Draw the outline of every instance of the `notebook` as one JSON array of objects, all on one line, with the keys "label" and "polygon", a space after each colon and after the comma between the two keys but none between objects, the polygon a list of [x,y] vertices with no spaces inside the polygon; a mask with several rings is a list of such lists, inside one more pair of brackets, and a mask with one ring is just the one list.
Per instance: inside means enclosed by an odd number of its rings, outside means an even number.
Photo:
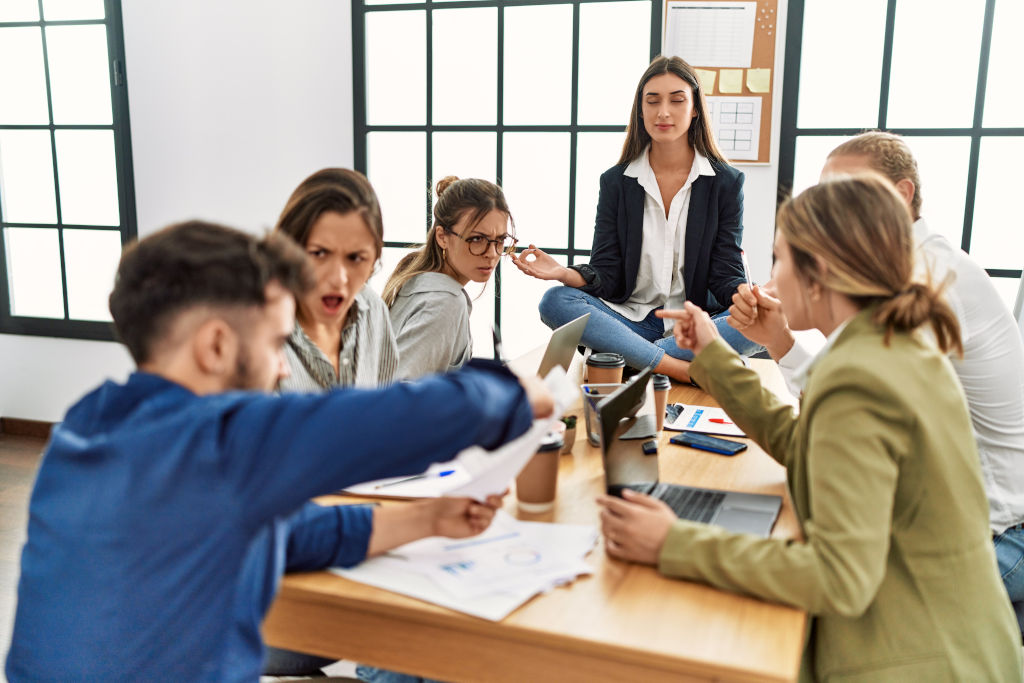
[{"label": "notebook", "polygon": [[546,377],[548,373],[555,365],[559,365],[567,372],[580,341],[590,315],[587,313],[561,326],[553,331],[538,370],[539,377]]},{"label": "notebook", "polygon": [[621,438],[638,422],[638,413],[644,405],[647,385],[651,373],[649,369],[637,375],[633,381],[603,399],[597,407],[601,429],[601,447],[607,493],[621,496],[622,488],[629,488],[662,500],[681,518],[720,526],[732,531],[768,536],[779,514],[782,500],[779,496],[743,493],[659,483],[658,454],[647,455],[643,453],[641,441]]}]

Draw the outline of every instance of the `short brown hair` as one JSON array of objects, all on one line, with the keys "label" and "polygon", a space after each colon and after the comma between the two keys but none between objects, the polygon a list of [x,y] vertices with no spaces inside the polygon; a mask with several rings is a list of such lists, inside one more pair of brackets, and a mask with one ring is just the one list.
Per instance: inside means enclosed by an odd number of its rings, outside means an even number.
[{"label": "short brown hair", "polygon": [[922,202],[921,191],[921,183],[917,163],[909,147],[902,137],[892,133],[881,131],[868,131],[843,142],[829,153],[828,158],[843,156],[862,156],[867,157],[872,168],[885,176],[894,184],[905,178],[914,184],[914,194],[911,200],[911,212],[914,220],[920,219]]},{"label": "short brown hair", "polygon": [[911,217],[904,201],[887,179],[874,171],[850,176],[840,176],[821,182],[784,203],[777,216],[777,228],[790,247],[797,276],[806,284],[816,283],[850,298],[861,308],[874,305],[873,321],[886,330],[885,339],[887,344],[893,332],[909,332],[930,323],[940,349],[962,351],[958,320],[942,295],[945,284],[916,281],[914,271],[914,246]]},{"label": "short brown hair", "polygon": [[383,245],[383,227],[381,211],[376,193],[367,178],[357,171],[341,168],[325,168],[314,173],[301,182],[289,198],[274,229],[288,235],[301,246],[305,247],[314,223],[326,212],[335,212],[342,215],[355,212],[361,216],[374,239],[377,259],[381,256]]},{"label": "short brown hair", "polygon": [[121,258],[109,304],[117,335],[138,364],[149,360],[156,340],[163,336],[174,317],[187,309],[203,305],[241,307],[265,305],[265,285],[275,280],[298,298],[313,286],[313,277],[304,254],[289,238],[272,234],[261,239],[225,226],[194,220],[170,226],[127,247]]}]

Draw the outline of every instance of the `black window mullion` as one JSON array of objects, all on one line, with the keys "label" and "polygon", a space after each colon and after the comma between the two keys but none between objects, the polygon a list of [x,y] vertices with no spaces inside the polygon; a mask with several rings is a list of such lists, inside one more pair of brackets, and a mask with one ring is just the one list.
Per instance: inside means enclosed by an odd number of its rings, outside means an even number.
[{"label": "black window mullion", "polygon": [[987,75],[994,18],[995,0],[987,0],[985,10],[979,60],[978,76],[976,86],[976,98],[969,158],[968,180],[965,192],[965,202],[961,248],[966,252],[970,252],[973,224],[973,218],[977,188],[977,179],[980,155],[981,134],[987,83]]},{"label": "black window mullion", "polygon": [[571,73],[570,117],[570,146],[568,204],[568,226],[567,263],[572,266],[575,262],[576,253],[575,232],[576,210],[576,187],[578,140],[578,105],[579,65],[580,1],[572,3],[572,38]]},{"label": "black window mullion", "polygon": [[894,41],[895,19],[897,0],[888,0],[883,47],[883,55],[880,78],[878,125],[879,129],[885,129],[887,122],[893,46]]},{"label": "black window mullion", "polygon": [[123,40],[123,25],[120,3],[113,0],[105,0],[105,15],[109,21],[106,32],[108,55],[112,113],[115,153],[115,162],[122,246],[137,236],[137,216],[134,189],[134,177],[130,131],[125,50]]},{"label": "black window mullion", "polygon": [[800,86],[799,79],[802,50],[803,18],[804,5],[802,0],[790,0],[788,4],[784,62],[783,89],[781,111],[779,163],[777,198],[779,204],[792,193],[795,169],[795,147],[797,135],[797,108]]},{"label": "black window mullion", "polygon": [[[49,132],[51,144],[51,156],[53,175],[58,245],[64,315],[65,320],[69,320],[69,307],[65,257],[64,252],[62,210],[60,198],[60,190],[52,99],[48,57],[48,44],[46,30],[46,22],[40,22],[40,32],[42,43],[42,52],[44,67],[44,74],[49,122]],[[37,0],[41,19],[43,15],[43,0]]]},{"label": "black window mullion", "polygon": [[[497,43],[496,111],[496,179],[499,187],[503,186],[503,146],[504,134],[503,123],[504,51],[504,7],[500,2],[496,8],[497,16]],[[502,268],[503,264],[500,260],[494,274],[494,299],[493,322],[495,329],[501,329],[501,316]],[[493,351],[493,359],[501,361],[499,350],[496,345]]]},{"label": "black window mullion", "polygon": [[368,173],[367,148],[366,93],[366,56],[365,52],[366,14],[363,0],[352,0],[351,8],[352,18],[353,68],[353,159],[355,169]]},{"label": "black window mullion", "polygon": [[427,185],[425,200],[425,225],[424,233],[429,238],[429,232],[432,225],[432,213],[431,206],[434,183],[432,158],[433,152],[432,104],[433,100],[432,85],[433,56],[432,17],[433,9],[431,0],[427,0],[425,7],[426,53],[425,66],[426,70],[425,129],[426,142],[425,147],[425,157]]}]

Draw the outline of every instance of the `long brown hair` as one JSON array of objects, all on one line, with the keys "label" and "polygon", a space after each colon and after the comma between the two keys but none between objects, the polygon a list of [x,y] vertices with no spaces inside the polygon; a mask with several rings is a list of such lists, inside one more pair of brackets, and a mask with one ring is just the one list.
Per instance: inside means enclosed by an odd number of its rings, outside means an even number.
[{"label": "long brown hair", "polygon": [[376,194],[367,178],[357,171],[341,168],[325,168],[314,173],[301,182],[289,198],[274,229],[292,237],[300,246],[305,247],[313,226],[322,214],[332,211],[342,215],[356,211],[362,218],[374,239],[376,258],[380,259],[383,246],[383,228],[381,211]]},{"label": "long brown hair", "polygon": [[710,127],[710,118],[704,93],[693,69],[689,64],[679,57],[658,56],[651,63],[642,76],[636,90],[629,122],[619,164],[625,164],[639,158],[651,141],[642,119],[642,100],[644,87],[651,78],[670,72],[685,81],[692,88],[694,109],[696,115],[691,122],[688,131],[688,141],[693,148],[708,159],[728,165],[728,162],[718,147]]},{"label": "long brown hair", "polygon": [[962,351],[958,320],[941,295],[945,285],[914,281],[914,247],[911,218],[906,205],[890,182],[878,173],[867,172],[828,180],[806,190],[798,196],[784,203],[777,216],[777,227],[790,247],[797,276],[808,285],[815,283],[849,297],[861,308],[876,304],[873,321],[886,329],[885,340],[887,345],[894,331],[909,332],[929,322],[940,349]]},{"label": "long brown hair", "polygon": [[469,215],[466,231],[470,230],[492,210],[497,210],[507,215],[514,231],[514,223],[501,188],[493,183],[480,179],[460,179],[454,176],[446,176],[437,182],[436,189],[438,197],[433,210],[434,222],[428,231],[425,243],[418,250],[407,255],[401,259],[384,287],[382,298],[389,307],[393,305],[402,287],[416,275],[429,272],[444,272],[446,262],[445,253],[435,236],[438,227],[451,232],[462,217]]}]

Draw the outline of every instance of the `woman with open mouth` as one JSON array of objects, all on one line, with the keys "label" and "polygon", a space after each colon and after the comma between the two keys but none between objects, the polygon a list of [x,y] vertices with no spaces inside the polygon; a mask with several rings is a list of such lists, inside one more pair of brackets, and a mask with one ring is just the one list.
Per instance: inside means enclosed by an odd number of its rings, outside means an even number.
[{"label": "woman with open mouth", "polygon": [[285,391],[319,391],[335,386],[356,386],[373,387],[393,382],[398,365],[398,353],[387,310],[379,296],[365,285],[378,267],[383,245],[383,227],[377,196],[366,177],[352,169],[328,168],[316,172],[304,180],[291,195],[274,229],[290,235],[306,251],[315,272],[317,285],[297,306],[297,324],[285,348],[292,376],[281,381],[279,388]]}]

